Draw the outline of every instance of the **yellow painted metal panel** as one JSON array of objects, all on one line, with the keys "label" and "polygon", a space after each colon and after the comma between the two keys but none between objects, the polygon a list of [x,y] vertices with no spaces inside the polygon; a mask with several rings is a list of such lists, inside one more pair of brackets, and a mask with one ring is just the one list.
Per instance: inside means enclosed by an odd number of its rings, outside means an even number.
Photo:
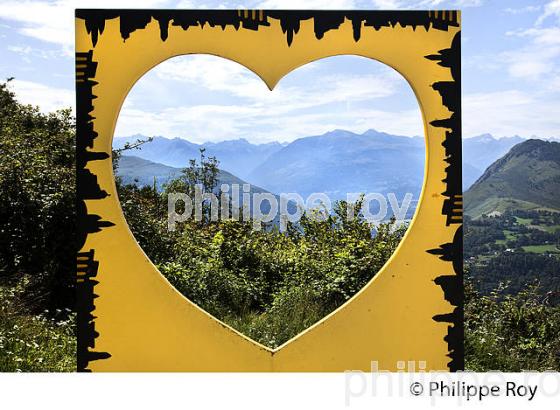
[{"label": "yellow painted metal panel", "polygon": [[[88,214],[114,224],[89,233],[82,248],[83,253],[93,250],[99,266],[91,288],[95,294],[93,316],[87,323],[99,334],[90,341],[79,341],[87,352],[108,352],[98,360],[84,358],[86,368],[95,371],[321,371],[370,370],[372,361],[377,361],[380,369],[397,370],[398,361],[425,361],[427,370],[448,370],[450,361],[449,326],[460,326],[433,319],[438,315],[450,315],[457,308],[448,301],[441,286],[436,283],[438,277],[459,275],[451,260],[429,250],[439,249],[445,244],[457,244],[456,232],[461,228],[461,205],[457,196],[456,220],[451,224],[444,211],[449,164],[445,144],[450,129],[429,123],[452,116],[434,83],[456,82],[449,67],[427,58],[451,47],[459,31],[458,12],[447,12],[448,21],[455,15],[457,24],[438,29],[396,24],[378,28],[362,26],[359,40],[355,40],[355,28],[348,18],[318,39],[313,18],[301,20],[299,29],[289,45],[280,19],[269,17],[266,11],[240,11],[237,16],[269,22],[254,29],[236,28],[232,25],[194,25],[185,29],[168,23],[167,39],[162,39],[161,22],[152,17],[143,28],[135,29],[123,40],[121,19],[128,18],[126,12],[105,15],[104,28],[95,35],[84,10],[84,18],[76,18],[77,85],[87,80],[93,92],[91,122],[97,136],[87,151],[110,154],[116,122],[124,100],[136,81],[152,68],[170,57],[189,54],[211,54],[232,60],[248,68],[272,89],[286,76],[309,62],[336,55],[356,55],[374,59],[393,68],[405,78],[414,91],[423,115],[426,147],[426,165],[423,189],[413,222],[394,255],[365,288],[337,310],[275,351],[259,345],[206,313],[175,290],[144,254],[128,228],[119,204],[110,159],[90,160],[85,166],[97,179],[98,187],[109,195],[103,198],[84,199]],[[95,74],[88,77],[86,59],[95,69]],[[438,14],[423,12],[437,23]],[[85,138],[78,125],[78,139]]]}]

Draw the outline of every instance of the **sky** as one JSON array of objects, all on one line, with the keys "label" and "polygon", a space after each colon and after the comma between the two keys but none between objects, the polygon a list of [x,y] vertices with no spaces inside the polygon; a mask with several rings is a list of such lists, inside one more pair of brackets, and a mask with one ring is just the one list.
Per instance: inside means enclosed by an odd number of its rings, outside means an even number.
[{"label": "sky", "polygon": [[[116,0],[78,1],[0,0],[0,79],[15,77],[12,87],[22,102],[37,105],[44,111],[74,106],[73,8],[261,8],[408,9],[462,9],[463,119],[463,137],[467,138],[486,133],[499,137],[518,135],[525,137],[560,138],[560,0],[531,1],[527,0],[366,0],[254,1]],[[253,74],[238,64],[212,56],[199,55],[176,57],[161,64],[142,77],[127,97],[117,123],[116,136],[138,134],[185,138],[197,142],[244,138],[253,142],[288,141],[304,136],[317,135],[339,127],[360,133],[370,128],[401,135],[413,136],[422,134],[422,124],[417,102],[409,86],[399,74],[378,62],[358,57],[345,56],[333,57],[306,65],[285,77],[272,92]]]}]

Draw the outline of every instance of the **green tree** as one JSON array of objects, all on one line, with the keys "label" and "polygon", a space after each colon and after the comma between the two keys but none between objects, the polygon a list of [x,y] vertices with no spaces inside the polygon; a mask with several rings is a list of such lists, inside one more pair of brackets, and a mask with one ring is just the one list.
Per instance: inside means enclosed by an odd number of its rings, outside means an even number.
[{"label": "green tree", "polygon": [[75,209],[75,125],[70,110],[62,110],[47,114],[41,113],[37,107],[20,104],[10,89],[9,82],[0,84],[0,219],[2,223],[0,230],[0,277],[16,279],[27,273],[31,278],[25,297],[29,306],[37,310],[73,307],[74,301],[75,259],[75,236],[76,232]]}]

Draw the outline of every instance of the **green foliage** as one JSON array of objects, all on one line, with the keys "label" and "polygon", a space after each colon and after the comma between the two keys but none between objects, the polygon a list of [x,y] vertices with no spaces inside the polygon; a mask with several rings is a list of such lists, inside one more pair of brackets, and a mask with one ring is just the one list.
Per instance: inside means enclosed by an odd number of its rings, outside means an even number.
[{"label": "green foliage", "polygon": [[138,242],[142,244],[144,251],[154,260],[165,260],[171,256],[172,233],[168,232],[167,228],[166,209],[167,205],[154,187],[138,187],[134,185],[122,185],[117,180],[118,193],[122,210],[127,217],[128,224]]},{"label": "green foliage", "polygon": [[0,219],[2,223],[0,230],[0,277],[26,273],[32,278],[26,290],[28,305],[37,310],[73,307],[74,301],[75,255],[75,141],[74,122],[69,109],[43,115],[36,107],[19,104],[5,82],[0,84]]},{"label": "green foliage", "polygon": [[483,263],[472,264],[470,267],[472,277],[480,281],[478,286],[481,291],[486,294],[498,287],[501,282],[508,282],[510,286],[502,290],[502,293],[507,293],[514,294],[524,289],[527,285],[537,280],[541,285],[544,292],[551,290],[560,290],[560,262],[557,257],[549,255],[541,255],[533,253],[523,252],[504,252],[490,257]]},{"label": "green foliage", "polygon": [[[181,224],[176,232],[166,232],[166,196],[171,192],[184,192],[193,197],[195,186],[200,186],[203,192],[211,192],[217,187],[218,163],[215,158],[206,158],[202,150],[199,161],[191,160],[180,178],[170,181],[161,194],[153,188],[138,188],[119,184],[119,195],[127,221],[141,246],[163,274],[181,293],[213,315],[265,345],[277,347],[337,308],[363,287],[379,270],[393,253],[407,227],[396,228],[394,221],[377,227],[377,233],[361,214],[362,201],[352,204],[337,202],[331,215],[319,210],[303,217],[297,225],[290,225],[287,232],[280,232],[275,225],[263,226],[262,230],[253,230],[253,221],[237,221],[229,218],[211,222],[208,206],[203,209],[203,218],[198,222],[192,219]],[[356,218],[347,218],[350,206]]]},{"label": "green foliage", "polygon": [[67,312],[53,312],[56,314],[37,314],[33,315],[21,313],[21,308],[17,305],[28,284],[28,278],[23,278],[16,284],[0,284],[0,372],[71,372],[76,370],[76,353],[75,314]]},{"label": "green foliage", "polygon": [[347,225],[336,216],[330,216],[328,221],[303,220],[299,230],[293,229],[284,234],[274,229],[266,231],[253,231],[251,223],[230,220],[202,225],[188,222],[173,248],[172,257],[165,261],[156,261],[161,271],[180,292],[212,314],[263,344],[275,347],[291,338],[342,304],[358,291],[379,271],[400,241],[405,228],[394,229],[393,223],[382,225],[374,237],[369,224],[363,220]]},{"label": "green foliage", "polygon": [[465,288],[466,303],[465,308],[465,356],[467,369],[474,371],[502,371],[517,372],[525,370],[542,371],[560,369],[560,306],[552,303],[553,292],[543,297],[537,285],[529,285],[514,295],[508,294],[503,285],[488,295],[481,295],[470,280],[466,281]]},{"label": "green foliage", "polygon": [[75,139],[74,122],[69,109],[47,114],[41,113],[38,108],[18,103],[6,83],[0,83],[0,332],[0,371],[75,371],[76,364],[75,314],[71,313],[74,307],[75,259]]},{"label": "green foliage", "polygon": [[182,171],[183,175],[181,179],[184,182],[186,190],[185,192],[189,195],[194,196],[194,187],[197,186],[202,187],[204,192],[211,192],[216,188],[218,181],[218,160],[214,157],[205,157],[205,148],[200,148],[200,160],[191,159],[189,162],[189,166]]},{"label": "green foliage", "polygon": [[[391,256],[402,237],[406,227],[395,229],[392,223],[381,225],[373,236],[371,226],[359,217],[350,221],[346,216],[350,206],[358,216],[361,204],[338,203],[332,214],[326,215],[317,210],[315,214],[324,218],[304,216],[298,225],[289,225],[285,234],[270,226],[260,231],[253,231],[251,222],[227,220],[213,223],[206,218],[201,222],[187,221],[173,234],[167,232],[160,209],[165,209],[167,193],[177,191],[187,192],[195,184],[213,180],[211,175],[204,177],[205,172],[214,173],[214,166],[203,167],[194,160],[180,179],[171,181],[161,194],[154,189],[120,186],[120,196],[127,219],[140,244],[166,277],[178,290],[207,311],[252,339],[271,347],[278,347],[337,308],[366,284]],[[510,371],[560,369],[560,307],[554,304],[552,294],[545,295],[552,285],[546,281],[544,289],[525,285],[534,278],[554,278],[558,263],[554,257],[533,254],[505,253],[505,245],[498,241],[518,241],[521,236],[523,243],[539,243],[556,238],[557,232],[542,230],[541,222],[558,224],[557,213],[531,211],[518,214],[531,220],[531,224],[518,224],[517,213],[475,220],[467,219],[465,227],[465,254],[470,262],[466,264],[480,281],[475,287],[470,279],[466,282],[465,332],[466,363],[469,370],[485,371],[492,370]],[[512,279],[519,278],[511,287],[495,287],[508,276]],[[206,192],[215,189],[215,183],[210,182],[203,187]],[[164,237],[167,241],[153,241]],[[134,200],[128,206],[127,198]],[[206,161],[202,152],[201,161]]]},{"label": "green foliage", "polygon": [[244,333],[265,344],[276,346],[294,336],[342,304],[364,286],[384,264],[399,242],[405,228],[394,229],[393,224],[382,225],[376,236],[372,237],[369,225],[364,221],[343,225],[337,216],[330,216],[331,222],[302,221],[301,231],[294,229],[285,234],[276,230],[253,231],[251,223],[228,220],[205,225],[187,224],[174,247],[171,259],[166,261],[156,261],[161,271],[179,291],[212,314],[235,327],[241,327]]}]

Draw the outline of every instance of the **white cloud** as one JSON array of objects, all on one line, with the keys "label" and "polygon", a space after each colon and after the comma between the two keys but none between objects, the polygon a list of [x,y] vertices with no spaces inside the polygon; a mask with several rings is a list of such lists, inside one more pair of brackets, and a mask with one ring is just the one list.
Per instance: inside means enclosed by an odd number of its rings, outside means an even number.
[{"label": "white cloud", "polygon": [[[363,75],[325,75],[304,87],[291,85],[284,78],[272,93],[261,80],[242,66],[225,60],[218,64],[213,56],[192,56],[192,61],[170,61],[157,67],[155,72],[159,78],[201,85],[210,91],[223,92],[246,103],[238,104],[180,106],[158,110],[140,109],[133,99],[127,99],[118,123],[117,135],[129,135],[137,132],[158,135],[189,137],[198,140],[233,138],[243,136],[257,140],[290,140],[295,137],[319,133],[338,128],[360,131],[377,126],[388,132],[406,135],[416,135],[422,133],[421,117],[418,109],[383,108],[379,109],[349,108],[360,106],[359,102],[389,97],[399,92],[399,83],[404,80],[391,70]],[[150,0],[140,3],[136,0],[77,0],[56,0],[49,2],[34,0],[2,0],[0,17],[14,23],[12,27],[24,35],[62,46],[71,55],[74,39],[73,17],[75,8],[142,8],[176,6],[183,8],[195,8],[208,7],[189,0]],[[350,0],[312,0],[307,2],[295,1],[265,0],[252,2],[251,7],[274,8],[336,8],[341,9],[378,7],[386,9],[452,7],[481,5],[481,0],[418,0],[414,1],[394,0],[376,0],[365,2]],[[21,102],[39,104],[44,112],[74,105],[74,94],[72,90],[51,87],[28,81],[14,81],[13,86]],[[23,54],[34,54],[35,48],[12,46],[11,51]],[[234,2],[214,3],[210,7],[243,7]],[[338,103],[336,110],[322,110],[322,105]],[[313,70],[314,63],[297,70]]]},{"label": "white cloud", "polygon": [[2,2],[0,9],[0,18],[20,23],[18,30],[21,34],[44,41],[61,45],[71,54],[74,43],[74,9],[79,8],[148,8],[164,6],[169,2],[165,0],[144,0],[141,4],[136,0],[57,0],[48,2],[37,0],[7,0]]},{"label": "white cloud", "polygon": [[174,80],[188,83],[201,85],[212,91],[226,91],[239,97],[255,97],[263,94],[264,90],[267,89],[263,81],[240,64],[218,57],[206,55],[191,55],[193,56],[180,57],[168,60],[162,63],[153,69],[155,75],[162,80]]},{"label": "white cloud", "polygon": [[542,76],[554,72],[558,73],[557,59],[560,55],[560,27],[550,27],[548,28],[533,28],[506,33],[509,35],[526,38],[530,41],[528,45],[518,49],[502,53],[500,59],[508,65],[508,71],[511,76],[515,78],[522,78],[535,81],[537,80],[546,81]]},{"label": "white cloud", "polygon": [[478,7],[483,5],[486,0],[457,0],[453,2],[454,6],[461,8],[472,7]]},{"label": "white cloud", "polygon": [[[269,90],[261,79],[239,64],[213,56],[185,56],[165,61],[137,83],[127,99],[118,120],[116,135],[125,136],[138,133],[182,137],[197,142],[223,140],[243,137],[253,141],[263,142],[272,140],[289,141],[299,137],[318,134],[337,128],[361,131],[371,128],[377,128],[404,135],[417,135],[422,133],[422,119],[412,91],[402,77],[391,69],[375,63],[371,63],[371,72],[362,75],[352,74],[343,69],[345,75],[322,69],[321,62],[313,63],[311,67],[304,66],[284,78],[273,91]],[[200,96],[217,102],[212,104],[196,105],[186,105],[179,91],[182,87],[200,92],[207,92],[209,96]],[[154,96],[153,83],[158,84],[160,92],[180,105],[153,109],[145,100],[146,96]],[[397,106],[414,106],[411,110],[395,108],[385,110],[382,98],[393,96],[400,92],[403,97]],[[312,70],[313,76],[306,76]]]},{"label": "white cloud", "polygon": [[530,5],[528,6],[516,8],[511,8],[509,7],[504,9],[505,12],[513,15],[529,13],[534,12],[541,10],[541,6],[540,5],[534,6],[536,5]]},{"label": "white cloud", "polygon": [[8,45],[7,48],[10,51],[23,55],[27,55],[31,54],[32,50],[33,49],[29,46],[20,46]]},{"label": "white cloud", "polygon": [[49,49],[44,49],[32,47],[28,45],[8,45],[6,48],[7,50],[20,55],[27,62],[31,62],[30,57],[38,57],[44,59],[50,59],[63,57],[66,54],[60,50],[56,49],[57,50]]},{"label": "white cloud", "polygon": [[560,27],[556,27],[552,27],[544,28],[533,28],[521,30],[507,32],[506,35],[528,38],[532,39],[536,44],[543,45],[560,45]]},{"label": "white cloud", "polygon": [[271,112],[265,112],[255,107],[242,107],[235,105],[202,105],[198,106],[184,106],[165,109],[158,112],[133,109],[123,109],[119,117],[115,136],[127,136],[139,133],[146,135],[159,135],[185,138],[193,142],[218,141],[243,137],[253,142],[288,141],[305,136],[321,134],[334,129],[345,129],[357,132],[362,132],[370,128],[377,128],[387,132],[402,135],[420,135],[422,131],[421,115],[419,109],[390,111],[371,109],[345,110],[335,113],[329,111],[294,115],[289,115]]},{"label": "white cloud", "polygon": [[73,37],[70,32],[72,28],[69,4],[63,4],[66,2],[60,2],[48,3],[40,1],[4,1],[0,10],[0,17],[7,20],[11,20],[24,24],[19,29],[20,33],[54,43],[69,45],[73,43]]},{"label": "white cloud", "polygon": [[558,113],[560,109],[560,102],[556,99],[546,99],[541,95],[537,95],[517,90],[506,90],[493,92],[468,94],[463,97],[463,134],[468,137],[485,133],[491,133],[497,136],[508,136],[515,135],[530,136],[534,135],[542,137],[560,136],[560,117]]},{"label": "white cloud", "polygon": [[234,138],[234,133],[238,126],[240,119],[249,118],[256,113],[254,109],[230,105],[200,105],[198,106],[182,106],[164,109],[160,111],[150,110],[149,112],[137,109],[129,109],[123,108],[117,123],[116,135],[125,136],[140,133],[147,135],[163,135],[169,137],[191,137],[193,141],[203,142],[210,139],[214,136],[219,136],[223,139]]},{"label": "white cloud", "polygon": [[541,24],[550,17],[556,17],[560,22],[560,0],[552,0],[547,3],[544,7],[544,12],[539,18],[537,21],[537,25]]},{"label": "white cloud", "polygon": [[16,94],[16,97],[21,103],[35,105],[40,107],[41,111],[48,112],[63,108],[73,108],[75,104],[75,98],[73,90],[48,86],[34,82],[19,80],[16,79],[9,83]]},{"label": "white cloud", "polygon": [[306,66],[300,68],[286,77],[275,87],[274,92],[270,92],[263,81],[250,71],[241,65],[228,60],[213,56],[196,55],[175,58],[164,62],[155,68],[151,74],[164,81],[173,80],[201,86],[211,91],[217,91],[224,92],[231,96],[246,99],[248,103],[262,108],[269,107],[273,108],[275,112],[292,112],[296,110],[318,106],[328,103],[343,102],[349,101],[354,102],[391,96],[397,92],[398,84],[405,82],[397,73],[388,68],[379,65],[374,73],[366,75],[344,75],[328,74],[316,75],[312,81],[304,86],[285,85],[291,75],[301,72]]},{"label": "white cloud", "polygon": [[395,0],[372,0],[371,2],[374,7],[378,9],[384,9],[389,10],[407,8],[430,7],[434,7],[438,5],[444,1],[442,0],[421,0],[417,1]]},{"label": "white cloud", "polygon": [[538,79],[541,75],[549,73],[552,69],[550,65],[545,61],[530,61],[531,57],[525,56],[529,59],[525,60],[519,60],[515,57],[515,62],[511,64],[508,70],[511,76],[519,78],[523,78]]},{"label": "white cloud", "polygon": [[507,36],[525,40],[522,46],[499,53],[495,57],[487,56],[487,60],[476,61],[476,57],[470,58],[465,65],[474,64],[478,68],[482,67],[495,72],[505,72],[516,82],[515,89],[492,91],[485,93],[465,94],[463,101],[464,135],[471,136],[488,132],[500,136],[515,135],[547,137],[560,136],[560,102],[557,95],[560,90],[560,69],[558,62],[560,55],[560,28],[556,24],[544,26],[543,24],[547,18],[554,15],[560,16],[560,0],[556,0],[547,3],[544,7],[530,6],[519,9],[506,9],[507,12],[517,14],[545,10],[532,27],[508,32]]}]

